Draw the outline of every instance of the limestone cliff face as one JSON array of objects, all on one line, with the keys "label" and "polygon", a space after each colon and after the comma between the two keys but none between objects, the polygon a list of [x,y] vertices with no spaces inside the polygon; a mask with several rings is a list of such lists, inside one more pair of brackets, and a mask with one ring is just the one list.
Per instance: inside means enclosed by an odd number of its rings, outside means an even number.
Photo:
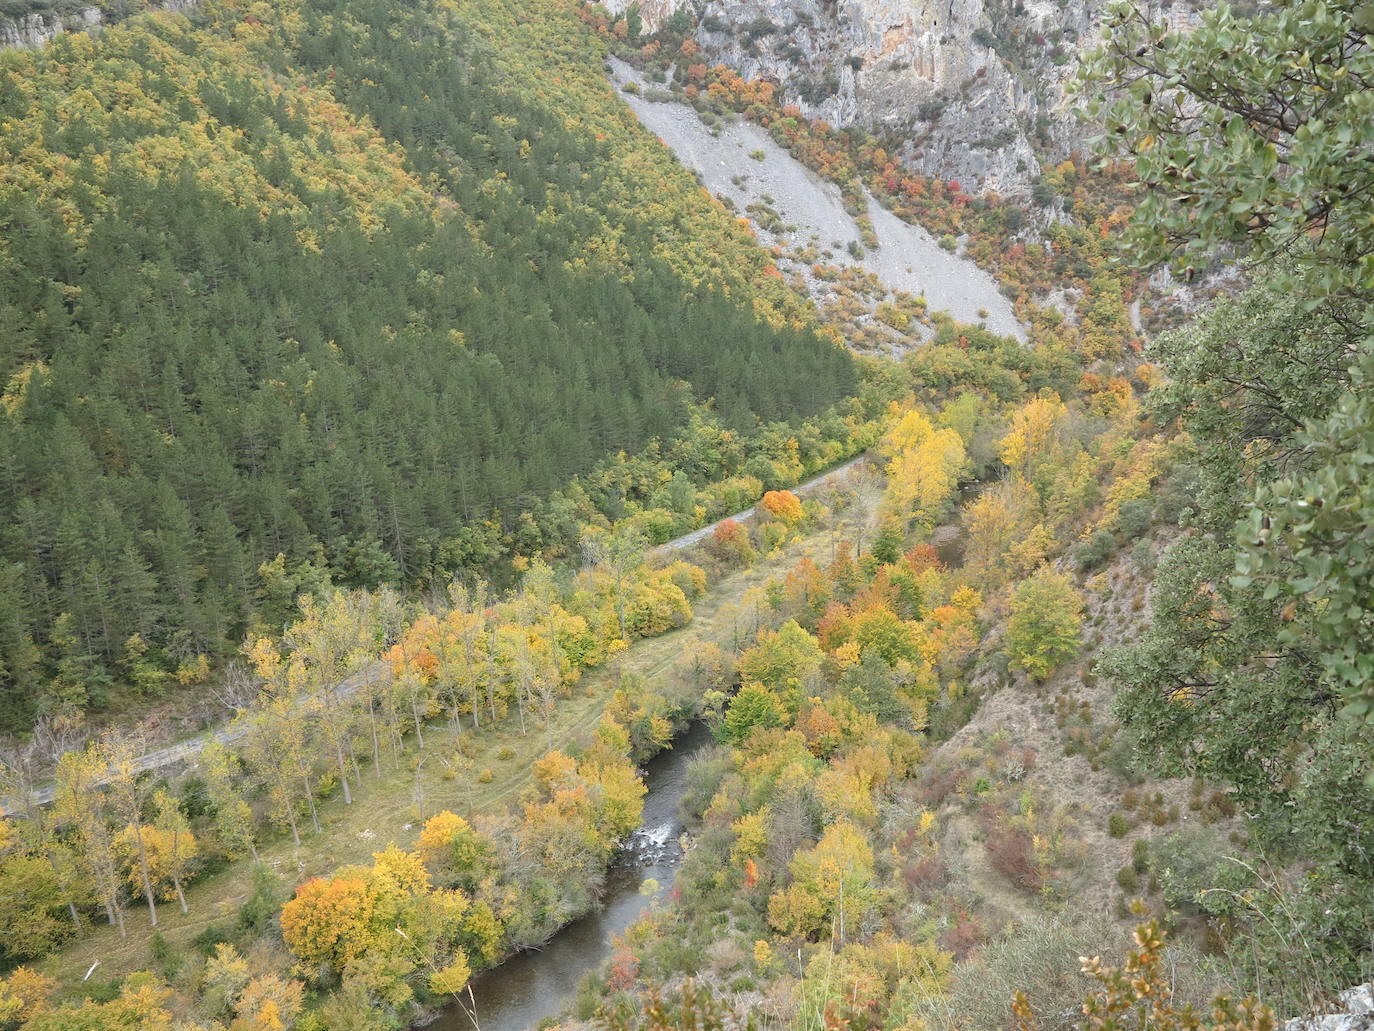
[{"label": "limestone cliff face", "polygon": [[[1082,47],[1097,41],[1103,0],[839,0],[639,0],[647,32],[684,7],[698,18],[697,38],[710,60],[722,61],[749,77],[772,78],[806,114],[842,126],[854,124],[890,132],[901,141],[904,161],[923,173],[958,180],[969,189],[1017,193],[1028,190],[1044,159],[1060,159],[1081,144],[1084,131],[1075,121],[1062,92]],[[612,8],[626,11],[634,0],[613,0]],[[1166,12],[1186,20],[1186,7]]]},{"label": "limestone cliff face", "polygon": [[[43,46],[62,33],[69,31],[89,31],[107,25],[111,20],[101,8],[94,6],[85,6],[73,13],[59,14],[48,12],[34,12],[20,18],[0,19],[0,50],[21,47]],[[196,7],[198,0],[165,0],[154,5],[152,10],[184,11]]]},{"label": "limestone cliff face", "polygon": [[0,20],[0,49],[20,47],[42,46],[64,31],[89,29],[103,23],[103,15],[99,8],[88,6],[75,13],[63,16],[54,14],[31,13],[21,18]]},{"label": "limestone cliff face", "polygon": [[603,4],[612,14],[623,14],[637,3],[643,23],[645,31],[651,33],[657,31],[677,10],[685,8],[691,10],[692,4],[686,0],[608,0]]}]

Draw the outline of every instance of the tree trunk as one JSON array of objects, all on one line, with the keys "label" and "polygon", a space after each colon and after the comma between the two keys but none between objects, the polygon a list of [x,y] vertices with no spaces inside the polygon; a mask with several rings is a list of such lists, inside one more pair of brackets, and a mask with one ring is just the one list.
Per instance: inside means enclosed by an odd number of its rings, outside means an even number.
[{"label": "tree trunk", "polygon": [[152,927],[157,927],[157,907],[147,860],[146,850],[143,843],[141,831],[141,823],[137,819],[133,823],[135,843],[140,874],[148,907],[150,912],[150,923]]},{"label": "tree trunk", "polygon": [[375,710],[375,693],[371,684],[367,691],[369,724],[372,743],[372,748],[374,764],[374,776],[379,780],[381,779],[380,762],[380,749]]},{"label": "tree trunk", "polygon": [[412,689],[410,692],[410,699],[412,716],[418,744],[421,750],[424,748],[424,742],[422,730],[422,722],[418,710],[418,700],[416,692]]},{"label": "tree trunk", "polygon": [[346,805],[352,805],[351,792],[348,781],[349,780],[347,766],[344,756],[342,743],[336,736],[335,747],[336,757],[340,776],[340,780]]},{"label": "tree trunk", "polygon": [[317,810],[313,795],[313,792],[308,775],[303,778],[305,794],[308,803],[314,830],[317,834],[321,832]]},{"label": "tree trunk", "polygon": [[[298,848],[301,846],[301,839],[299,833],[297,821],[294,812],[294,806],[293,801],[288,796],[287,803],[285,808],[289,825],[292,833],[294,845]],[[254,858],[257,859],[256,851],[254,848]]]}]

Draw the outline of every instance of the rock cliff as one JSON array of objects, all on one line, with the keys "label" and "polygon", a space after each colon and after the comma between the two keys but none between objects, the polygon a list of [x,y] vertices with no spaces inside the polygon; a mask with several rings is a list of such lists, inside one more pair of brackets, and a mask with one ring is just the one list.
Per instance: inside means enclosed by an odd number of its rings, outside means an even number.
[{"label": "rock cliff", "polygon": [[1374,1028],[1374,983],[1368,983],[1339,993],[1339,1011],[1324,1014],[1293,1019],[1284,1024],[1284,1031],[1369,1031]]},{"label": "rock cliff", "polygon": [[[746,76],[773,79],[805,113],[843,127],[854,124],[889,133],[901,143],[900,155],[913,169],[976,188],[1015,194],[1029,190],[1043,160],[1060,160],[1082,143],[1083,132],[1064,97],[1064,85],[1072,73],[1081,47],[1097,41],[1103,0],[640,0],[638,7],[645,31],[653,31],[682,9],[697,17],[697,40],[710,60],[723,62]],[[1161,12],[1172,20],[1186,22],[1192,12],[1187,0],[1167,0]],[[635,6],[634,0],[612,0],[610,7],[619,13]]]},{"label": "rock cliff", "polygon": [[0,49],[43,45],[64,31],[85,30],[101,25],[104,20],[103,12],[98,7],[88,6],[68,14],[59,14],[55,12],[34,12],[18,18],[0,20]]},{"label": "rock cliff", "polygon": [[[0,50],[21,47],[43,46],[58,35],[68,31],[89,31],[121,20],[119,16],[97,6],[84,6],[63,13],[55,10],[33,12],[18,18],[0,19]],[[198,0],[167,0],[154,6],[153,10],[184,11],[196,7]]]}]

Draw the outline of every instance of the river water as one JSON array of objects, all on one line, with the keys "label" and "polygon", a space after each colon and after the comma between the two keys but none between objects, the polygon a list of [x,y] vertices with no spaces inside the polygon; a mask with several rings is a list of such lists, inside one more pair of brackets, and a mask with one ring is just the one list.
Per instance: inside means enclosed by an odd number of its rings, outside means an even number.
[{"label": "river water", "polygon": [[[677,808],[687,786],[687,771],[691,758],[711,743],[712,737],[703,723],[695,723],[667,750],[647,763],[643,824],[629,839],[609,872],[601,907],[564,928],[542,949],[518,953],[504,963],[475,977],[472,982],[476,1021],[468,1011],[472,1004],[465,993],[462,1004],[449,1007],[428,1028],[433,1031],[526,1031],[545,1018],[558,1015],[570,1002],[584,973],[601,965],[610,956],[613,938],[626,930],[643,910],[670,890],[681,856],[678,840],[683,830]],[[656,890],[642,891],[647,880],[658,882]]]}]

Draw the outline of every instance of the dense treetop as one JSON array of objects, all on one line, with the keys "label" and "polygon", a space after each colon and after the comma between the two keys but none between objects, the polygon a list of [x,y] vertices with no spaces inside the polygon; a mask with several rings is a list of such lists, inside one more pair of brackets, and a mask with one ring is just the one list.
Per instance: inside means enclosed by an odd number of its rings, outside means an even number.
[{"label": "dense treetop", "polygon": [[[148,16],[97,37],[70,33],[43,50],[0,54],[0,384],[0,503],[9,514],[0,548],[0,690],[8,700],[55,676],[62,703],[98,702],[108,680],[176,666],[240,636],[260,607],[258,566],[283,552],[287,576],[304,561],[348,584],[437,581],[492,561],[521,510],[606,456],[675,434],[693,404],[712,400],[722,427],[747,436],[764,420],[792,421],[854,391],[851,359],[816,332],[747,232],[646,134],[600,79],[601,46],[565,3],[541,1],[409,6],[323,3],[209,4],[194,17]],[[27,704],[4,706],[18,725],[32,712]],[[710,467],[696,482],[740,472]]]}]

